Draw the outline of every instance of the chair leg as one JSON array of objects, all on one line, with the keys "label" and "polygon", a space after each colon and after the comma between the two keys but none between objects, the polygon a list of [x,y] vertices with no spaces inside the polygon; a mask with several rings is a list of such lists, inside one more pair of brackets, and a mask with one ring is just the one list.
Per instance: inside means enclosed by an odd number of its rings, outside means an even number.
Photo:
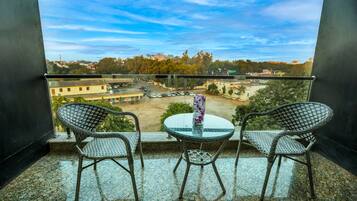
[{"label": "chair leg", "polygon": [[306,160],[307,164],[308,174],[310,184],[310,188],[311,196],[313,198],[317,197],[315,196],[314,185],[313,181],[312,168],[311,164],[310,153],[308,152],[306,152]]},{"label": "chair leg", "polygon": [[224,194],[225,194],[226,191],[222,181],[220,177],[216,166],[214,162],[213,161],[212,165],[217,178]]},{"label": "chair leg", "polygon": [[182,199],[183,194],[187,179],[190,168],[190,165],[188,161],[187,164],[187,165],[183,181],[181,187],[180,193],[179,195],[179,199]]},{"label": "chair leg", "polygon": [[139,152],[140,150],[140,155],[141,165],[143,169],[144,167],[144,161],[143,157],[142,144],[140,140],[139,145],[139,150],[140,148]]},{"label": "chair leg", "polygon": [[137,201],[139,200],[138,195],[136,183],[135,178],[134,170],[133,159],[129,159],[128,157],[128,159],[130,174],[132,182],[133,189],[134,193],[135,199]]},{"label": "chair leg", "polygon": [[272,160],[268,159],[268,163],[267,167],[266,174],[262,190],[261,194],[260,201],[263,201],[264,199],[267,186],[271,170],[274,160]]},{"label": "chair leg", "polygon": [[235,165],[237,167],[239,157],[241,146],[241,141],[240,139],[239,143],[236,156]]},{"label": "chair leg", "polygon": [[94,159],[94,163],[93,168],[95,170],[97,170],[97,161],[98,160]]},{"label": "chair leg", "polygon": [[278,167],[280,167],[282,158],[282,155],[279,155],[278,163]]},{"label": "chair leg", "polygon": [[76,187],[75,196],[75,201],[78,201],[79,199],[80,184],[81,180],[82,166],[83,161],[83,157],[81,156],[80,155],[78,164],[77,179]]}]

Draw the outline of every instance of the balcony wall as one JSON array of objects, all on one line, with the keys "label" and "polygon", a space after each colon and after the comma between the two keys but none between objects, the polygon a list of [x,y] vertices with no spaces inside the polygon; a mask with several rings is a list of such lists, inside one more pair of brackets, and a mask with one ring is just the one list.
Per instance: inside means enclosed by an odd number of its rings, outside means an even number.
[{"label": "balcony wall", "polygon": [[320,131],[321,140],[318,146],[321,153],[357,175],[357,124],[357,95],[356,91],[357,81],[356,77],[357,73],[357,0],[345,0],[341,1],[329,0],[325,0],[322,13],[319,33],[316,50],[313,70],[313,74],[318,77],[312,88],[311,100],[325,103],[334,109],[334,117],[330,123]]},{"label": "balcony wall", "polygon": [[46,72],[45,61],[37,0],[16,1],[0,0],[0,92],[1,90],[0,102],[0,188],[12,178],[48,151],[47,139],[53,134],[53,129],[50,108],[49,96],[46,82],[43,78],[43,74]]}]

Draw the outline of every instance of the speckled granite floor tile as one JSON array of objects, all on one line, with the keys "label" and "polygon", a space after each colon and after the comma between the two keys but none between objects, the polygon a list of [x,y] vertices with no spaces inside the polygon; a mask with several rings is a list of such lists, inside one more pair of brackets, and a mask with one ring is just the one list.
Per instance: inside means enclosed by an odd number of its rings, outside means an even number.
[{"label": "speckled granite floor tile", "polygon": [[[184,194],[184,200],[258,200],[263,183],[266,166],[266,158],[254,152],[244,152],[240,158],[238,168],[234,168],[234,152],[224,152],[216,162],[217,167],[227,191],[226,195],[222,194],[221,189],[211,166],[206,166],[202,169],[198,166],[193,166],[190,171]],[[0,190],[0,201],[25,200],[74,200],[77,165],[77,157],[73,155],[59,155],[49,154],[38,161],[6,186]],[[185,169],[185,161],[181,163],[175,175],[173,169],[180,153],[149,153],[144,155],[145,159],[145,168],[141,168],[139,159],[135,159],[135,175],[140,199],[151,201],[178,200],[178,196]],[[110,160],[99,162],[96,172],[91,168],[85,169],[82,174],[80,200],[133,200],[134,198],[129,174]],[[357,200],[357,178],[353,175],[324,158],[315,152],[312,156],[313,169],[317,199],[325,201],[331,200],[348,201]],[[280,169],[274,164],[271,174],[266,195],[266,200],[309,200],[309,188],[306,167],[291,160],[283,159]]]}]

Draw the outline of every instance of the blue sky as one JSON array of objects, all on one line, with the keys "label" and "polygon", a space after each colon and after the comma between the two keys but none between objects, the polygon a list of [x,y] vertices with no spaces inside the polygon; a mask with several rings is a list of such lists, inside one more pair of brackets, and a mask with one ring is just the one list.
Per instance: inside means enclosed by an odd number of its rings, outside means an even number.
[{"label": "blue sky", "polygon": [[139,55],[162,53],[166,54],[179,55],[187,49],[191,56],[200,50],[212,52],[214,59],[228,60],[247,59],[262,61],[291,61],[296,59],[303,62],[314,55],[316,41],[322,4],[322,0],[183,0],[139,0],[135,1],[117,0],[39,0],[43,33],[45,45],[46,57],[51,60],[58,60],[60,56],[65,60],[98,60],[104,57],[119,57],[124,58]]}]

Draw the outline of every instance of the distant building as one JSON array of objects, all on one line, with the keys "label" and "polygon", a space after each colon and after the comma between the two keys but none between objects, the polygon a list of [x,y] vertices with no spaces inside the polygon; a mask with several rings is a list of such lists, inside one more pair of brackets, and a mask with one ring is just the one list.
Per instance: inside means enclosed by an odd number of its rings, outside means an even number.
[{"label": "distant building", "polygon": [[55,81],[49,82],[49,88],[51,96],[64,96],[68,98],[74,98],[81,97],[89,101],[103,100],[114,103],[137,102],[143,98],[144,94],[140,91],[131,90],[125,89],[120,90],[120,87],[127,86],[134,81],[131,79],[112,79],[110,80],[91,80],[69,81]]},{"label": "distant building", "polygon": [[248,75],[255,76],[271,76],[275,73],[271,70],[267,69],[263,69],[262,72],[256,73],[257,72],[251,73],[247,73]]},{"label": "distant building", "polygon": [[167,58],[169,57],[161,53],[157,53],[159,54],[151,55],[150,54],[149,58],[154,60],[161,61],[169,59]]},{"label": "distant building", "polygon": [[227,75],[237,75],[237,70],[227,70]]},{"label": "distant building", "polygon": [[292,62],[291,60],[291,64],[297,65],[295,64],[299,64],[301,63],[297,60],[293,60]]}]

